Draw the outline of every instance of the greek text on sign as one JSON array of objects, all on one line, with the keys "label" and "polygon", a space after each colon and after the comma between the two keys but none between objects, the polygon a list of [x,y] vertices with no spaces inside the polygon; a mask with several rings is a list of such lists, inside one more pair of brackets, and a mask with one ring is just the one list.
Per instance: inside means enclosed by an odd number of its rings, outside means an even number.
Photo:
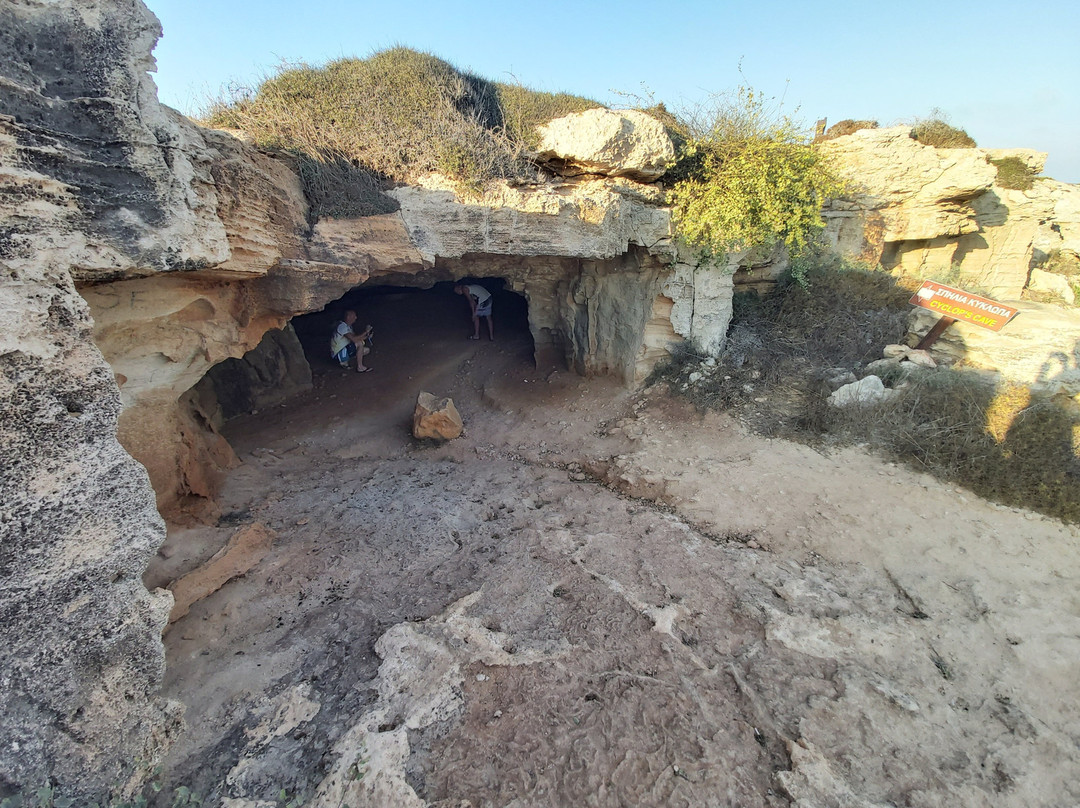
[{"label": "greek text on sign", "polygon": [[965,322],[995,331],[999,331],[1017,314],[1018,310],[990,299],[985,298],[932,281],[925,281],[910,300],[910,304],[925,308],[950,319]]}]

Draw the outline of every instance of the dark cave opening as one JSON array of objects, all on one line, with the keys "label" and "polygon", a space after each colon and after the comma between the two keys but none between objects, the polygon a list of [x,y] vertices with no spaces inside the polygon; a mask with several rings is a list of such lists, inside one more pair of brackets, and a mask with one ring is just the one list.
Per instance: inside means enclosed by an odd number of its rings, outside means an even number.
[{"label": "dark cave opening", "polygon": [[[493,296],[493,318],[496,342],[510,346],[528,362],[533,362],[533,342],[529,327],[527,302],[523,296],[505,288],[504,278],[484,277],[440,282],[427,289],[387,285],[361,286],[353,289],[320,311],[294,317],[291,323],[303,348],[313,375],[340,371],[338,364],[330,355],[329,340],[334,328],[350,308],[358,314],[354,329],[359,334],[369,323],[373,328],[370,362],[371,367],[377,369],[379,361],[409,364],[414,358],[438,356],[441,345],[467,340],[473,329],[468,304],[462,296],[454,293],[456,283],[472,283],[485,287]],[[488,340],[486,326],[481,322],[482,340]]]}]

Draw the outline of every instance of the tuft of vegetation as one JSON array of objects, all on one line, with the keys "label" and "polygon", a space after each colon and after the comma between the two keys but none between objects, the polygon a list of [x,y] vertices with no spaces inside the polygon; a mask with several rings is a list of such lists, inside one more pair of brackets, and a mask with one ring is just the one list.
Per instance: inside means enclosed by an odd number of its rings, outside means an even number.
[{"label": "tuft of vegetation", "polygon": [[[887,274],[817,257],[805,262],[803,283],[789,278],[764,299],[752,294],[737,297],[731,329],[723,352],[716,360],[701,356],[690,346],[654,372],[649,383],[665,382],[675,394],[686,397],[701,409],[728,410],[762,434],[802,441],[825,450],[833,446],[864,445],[915,468],[966,487],[982,497],[1009,505],[1031,508],[1070,522],[1080,522],[1080,408],[1074,400],[1035,396],[1026,386],[994,381],[979,371],[943,368],[932,370],[906,369],[895,366],[866,368],[881,357],[884,345],[904,341],[911,290]],[[840,385],[875,372],[894,390],[892,397],[874,405],[837,408],[828,403],[828,395]]]},{"label": "tuft of vegetation", "polygon": [[603,107],[599,103],[585,98],[564,93],[550,93],[532,90],[519,83],[495,83],[494,86],[503,128],[510,141],[524,146],[529,149],[534,149],[539,145],[538,126],[569,114]]},{"label": "tuft of vegetation", "polygon": [[202,118],[206,126],[244,130],[261,147],[297,154],[314,215],[364,215],[394,208],[379,191],[389,183],[411,181],[426,173],[439,172],[475,190],[493,178],[529,179],[535,172],[523,155],[538,122],[599,104],[566,94],[536,93],[518,85],[496,84],[458,69],[434,55],[396,46],[363,59],[345,58],[317,67],[304,64],[285,65],[255,89],[237,88],[211,105]]},{"label": "tuft of vegetation", "polygon": [[861,120],[845,119],[834,124],[827,129],[817,140],[817,142],[825,141],[848,135],[860,130],[869,129],[877,129],[879,125],[878,121],[872,120]]},{"label": "tuft of vegetation", "polygon": [[685,126],[689,135],[668,178],[675,183],[669,193],[677,235],[707,261],[718,262],[727,252],[761,246],[768,248],[783,243],[793,254],[807,248],[824,225],[820,213],[823,201],[842,192],[843,183],[794,122],[757,91],[743,87],[732,97],[717,96],[703,109],[687,118]]},{"label": "tuft of vegetation", "polygon": [[1007,157],[999,160],[989,160],[997,169],[997,176],[996,181],[998,185],[1004,188],[1016,190],[1028,190],[1033,187],[1035,174],[1023,160],[1015,157]]},{"label": "tuft of vegetation", "polygon": [[1047,271],[1073,278],[1080,277],[1080,255],[1071,250],[1054,249],[1047,255],[1039,268]]},{"label": "tuft of vegetation", "polygon": [[934,117],[918,121],[912,129],[910,134],[912,138],[923,144],[939,148],[974,148],[978,144],[964,130],[951,125],[938,110],[934,110]]}]

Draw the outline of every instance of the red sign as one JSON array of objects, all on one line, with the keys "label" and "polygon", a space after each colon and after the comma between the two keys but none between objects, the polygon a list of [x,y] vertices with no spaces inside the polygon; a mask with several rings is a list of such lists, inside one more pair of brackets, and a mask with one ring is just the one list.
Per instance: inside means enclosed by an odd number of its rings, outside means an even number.
[{"label": "red sign", "polygon": [[909,303],[935,312],[948,319],[969,323],[998,332],[1017,314],[1018,310],[987,298],[982,297],[932,281],[924,281],[922,285],[910,299]]}]

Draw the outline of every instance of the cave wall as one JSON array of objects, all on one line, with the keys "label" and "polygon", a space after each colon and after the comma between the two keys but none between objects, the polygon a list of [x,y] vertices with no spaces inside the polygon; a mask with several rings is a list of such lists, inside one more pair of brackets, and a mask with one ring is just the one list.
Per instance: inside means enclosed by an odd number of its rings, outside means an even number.
[{"label": "cave wall", "polygon": [[[866,129],[820,144],[850,186],[843,197],[829,201],[825,208],[826,236],[840,255],[916,278],[931,277],[1007,300],[1018,300],[1029,285],[1030,272],[1054,253],[1080,254],[1080,187],[1040,176],[1047,154],[1024,149],[936,148],[911,139],[909,126],[884,129]],[[1027,190],[1003,187],[993,160],[1010,158],[1026,165],[1034,180]]]},{"label": "cave wall", "polygon": [[146,472],[121,447],[114,436],[122,402],[112,372],[93,342],[90,309],[76,291],[74,279],[143,273],[220,260],[226,255],[224,229],[207,206],[207,176],[173,152],[185,133],[170,128],[157,107],[146,71],[149,49],[160,33],[156,19],[138,2],[6,3],[0,7],[0,246],[0,380],[4,461],[0,469],[0,739],[0,795],[53,782],[69,796],[98,797],[111,790],[123,791],[142,766],[152,765],[179,724],[179,708],[157,697],[165,662],[160,637],[172,599],[146,591],[140,576],[165,535]]}]

